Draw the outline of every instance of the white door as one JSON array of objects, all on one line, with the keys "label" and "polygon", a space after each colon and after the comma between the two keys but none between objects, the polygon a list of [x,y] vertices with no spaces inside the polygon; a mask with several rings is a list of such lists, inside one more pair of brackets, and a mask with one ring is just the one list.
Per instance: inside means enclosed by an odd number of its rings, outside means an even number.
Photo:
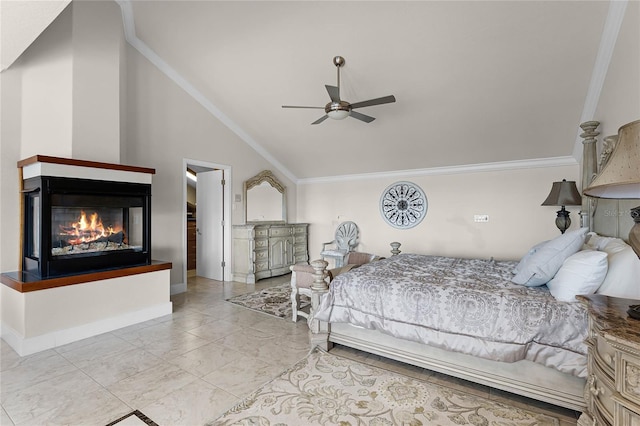
[{"label": "white door", "polygon": [[197,207],[196,220],[196,253],[196,272],[198,276],[216,280],[223,281],[223,257],[224,237],[223,216],[224,206],[223,173],[222,169],[197,173],[196,203]]}]

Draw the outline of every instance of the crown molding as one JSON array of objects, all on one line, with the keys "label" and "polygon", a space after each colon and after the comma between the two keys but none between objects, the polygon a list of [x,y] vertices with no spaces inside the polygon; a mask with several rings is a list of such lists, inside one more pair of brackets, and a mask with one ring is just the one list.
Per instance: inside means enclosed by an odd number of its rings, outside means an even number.
[{"label": "crown molding", "polygon": [[[321,177],[299,179],[236,123],[218,108],[176,70],[167,63],[136,35],[134,15],[130,0],[115,0],[121,9],[126,41],[168,77],[252,148],[295,184],[303,184],[337,182],[394,177],[420,176],[507,170],[575,165],[580,163],[582,155],[582,139],[578,130],[572,156],[541,159],[523,160],[421,169],[400,170],[396,171]],[[628,0],[610,1],[608,12],[585,101],[580,122],[588,121],[593,119],[625,13]]]},{"label": "crown molding", "polygon": [[293,182],[297,184],[298,178],[274,157],[236,123],[211,102],[207,97],[194,86],[176,70],[165,61],[145,43],[137,37],[135,29],[135,22],[131,0],[115,0],[121,9],[123,20],[125,37],[128,43],[133,47],[154,65],[171,80],[185,91],[197,102],[226,126],[241,139],[250,146],[284,175]]},{"label": "crown molding", "polygon": [[457,174],[502,171],[517,170],[537,168],[572,166],[580,165],[573,156],[558,157],[486,163],[419,169],[412,169],[386,172],[357,174],[314,178],[300,179],[297,183],[301,185],[307,184],[328,183],[367,180],[389,178],[400,178]]}]

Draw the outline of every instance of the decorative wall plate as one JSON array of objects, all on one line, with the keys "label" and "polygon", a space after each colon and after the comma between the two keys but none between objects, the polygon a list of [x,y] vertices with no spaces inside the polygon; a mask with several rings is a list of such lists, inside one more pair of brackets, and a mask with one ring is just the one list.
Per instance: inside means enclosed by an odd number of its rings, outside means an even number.
[{"label": "decorative wall plate", "polygon": [[403,229],[408,229],[414,227],[420,223],[426,215],[428,207],[427,199],[424,193],[420,187],[410,182],[400,181],[391,185],[384,190],[380,199],[380,212],[384,220],[390,225],[396,228]]}]

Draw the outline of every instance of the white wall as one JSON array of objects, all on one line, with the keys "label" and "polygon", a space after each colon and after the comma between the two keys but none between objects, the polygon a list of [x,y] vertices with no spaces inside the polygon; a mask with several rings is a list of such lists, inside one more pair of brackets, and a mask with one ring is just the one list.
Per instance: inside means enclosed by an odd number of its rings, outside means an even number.
[{"label": "white wall", "polygon": [[[287,187],[289,208],[288,215],[291,221],[295,220],[295,185],[245,143],[134,49],[130,47],[127,54],[128,116],[126,142],[122,144],[122,162],[157,169],[153,178],[152,213],[152,256],[156,259],[172,262],[171,284],[182,283],[183,255],[186,244],[183,227],[183,179],[185,172],[183,165],[184,158],[230,166],[233,175],[224,177],[231,186],[232,201],[236,194],[243,194],[243,181],[266,169],[271,169],[280,181]],[[243,203],[233,202],[232,223],[239,224],[243,222]]]},{"label": "white wall", "polygon": [[96,1],[92,2],[73,2],[73,116],[72,158],[115,163],[120,163],[120,100],[121,58],[121,45],[124,38],[122,26],[122,19],[120,9],[115,2]]},{"label": "white wall", "polygon": [[599,142],[603,136],[614,135],[618,133],[618,128],[627,123],[640,119],[640,50],[637,45],[640,38],[640,2],[636,1],[629,2],[607,74],[594,119],[602,123],[598,129],[601,133]]},{"label": "white wall", "polygon": [[[310,258],[318,258],[323,243],[332,240],[337,224],[346,220],[354,221],[360,228],[361,238],[358,250],[385,256],[390,254],[390,241],[402,242],[401,250],[405,252],[482,258],[517,259],[533,244],[560,235],[554,222],[558,208],[540,205],[548,195],[553,181],[565,179],[579,181],[579,166],[569,166],[428,176],[398,176],[390,178],[331,183],[302,184],[299,189],[298,208],[300,221],[311,223],[309,244]],[[422,188],[428,198],[428,212],[423,221],[414,228],[401,230],[388,226],[379,213],[379,200],[382,193],[390,184],[402,180],[413,182]],[[573,228],[579,227],[579,206],[570,207]],[[474,223],[473,214],[489,214],[489,223]]]},{"label": "white wall", "polygon": [[[152,220],[152,257],[172,262],[171,283],[182,283],[182,254],[185,249],[182,226],[183,157],[232,166],[232,176],[226,176],[233,195],[242,193],[242,182],[263,170],[274,168],[132,48],[124,43],[121,14],[117,3],[110,1],[73,2],[1,77],[3,86],[2,96],[3,116],[1,158],[2,169],[0,223],[1,271],[18,270],[19,208],[17,161],[36,154],[127,164],[155,168],[158,173],[153,177]],[[273,170],[280,180],[289,188],[289,218],[295,218],[295,188],[292,182]],[[243,223],[242,203],[234,203],[232,223]]]}]

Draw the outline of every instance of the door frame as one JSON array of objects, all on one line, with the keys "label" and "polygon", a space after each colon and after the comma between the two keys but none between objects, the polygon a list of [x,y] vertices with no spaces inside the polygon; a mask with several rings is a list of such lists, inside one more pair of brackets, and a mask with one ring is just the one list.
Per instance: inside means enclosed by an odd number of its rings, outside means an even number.
[{"label": "door frame", "polygon": [[232,235],[231,237],[232,223],[232,208],[231,191],[232,185],[231,172],[232,166],[199,160],[183,158],[181,175],[183,184],[182,211],[182,247],[183,269],[183,281],[187,286],[187,236],[186,232],[187,224],[187,211],[186,207],[187,199],[187,182],[186,171],[189,164],[214,169],[219,169],[224,171],[225,185],[223,191],[224,204],[223,211],[224,229],[223,260],[225,264],[223,277],[224,281],[231,281],[232,264],[231,259]]}]

